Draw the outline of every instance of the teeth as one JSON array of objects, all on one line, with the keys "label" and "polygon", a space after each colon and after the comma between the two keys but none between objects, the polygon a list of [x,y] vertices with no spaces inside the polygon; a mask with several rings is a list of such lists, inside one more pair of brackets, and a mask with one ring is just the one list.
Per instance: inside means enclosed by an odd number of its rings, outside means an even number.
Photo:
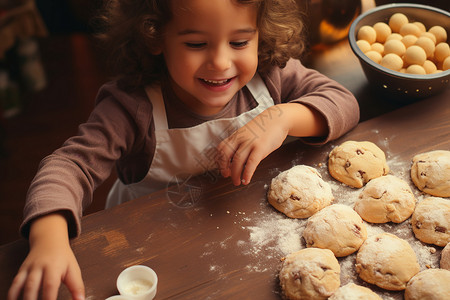
[{"label": "teeth", "polygon": [[219,81],[211,80],[203,79],[205,82],[213,84],[223,84],[227,82],[229,80],[223,80]]}]

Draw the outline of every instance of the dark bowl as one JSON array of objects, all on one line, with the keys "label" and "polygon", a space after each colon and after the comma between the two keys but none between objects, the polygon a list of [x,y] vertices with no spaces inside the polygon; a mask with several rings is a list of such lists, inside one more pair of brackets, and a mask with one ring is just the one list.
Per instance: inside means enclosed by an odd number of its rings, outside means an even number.
[{"label": "dark bowl", "polygon": [[424,23],[427,30],[433,26],[439,25],[445,28],[448,34],[450,34],[450,13],[440,9],[425,5],[405,3],[389,4],[376,7],[362,14],[356,18],[350,27],[349,34],[349,42],[352,50],[358,58],[370,85],[381,91],[391,98],[402,101],[410,101],[416,99],[425,98],[443,91],[449,86],[450,74],[450,69],[439,73],[423,75],[407,74],[391,70],[380,65],[368,58],[359,48],[356,43],[358,30],[365,25],[373,26],[376,22],[383,22],[388,23],[390,17],[395,13],[400,12],[406,15],[411,23],[417,21]]}]

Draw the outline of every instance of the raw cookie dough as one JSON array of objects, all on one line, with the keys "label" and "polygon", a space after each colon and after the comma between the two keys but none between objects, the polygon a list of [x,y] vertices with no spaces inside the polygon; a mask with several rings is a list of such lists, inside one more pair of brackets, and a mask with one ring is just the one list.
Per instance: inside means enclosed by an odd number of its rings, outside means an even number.
[{"label": "raw cookie dough", "polygon": [[280,284],[284,294],[287,299],[326,299],[334,293],[340,287],[340,266],[338,261],[332,252],[328,249],[310,248],[306,248],[290,254],[284,260],[279,274]]},{"label": "raw cookie dough", "polygon": [[448,270],[450,270],[450,243],[448,243],[444,248],[441,253],[440,266],[440,268]]},{"label": "raw cookie dough", "polygon": [[413,277],[408,283],[405,292],[405,300],[437,300],[450,299],[450,271],[442,269],[427,269],[422,271]]},{"label": "raw cookie dough", "polygon": [[367,237],[367,229],[361,217],[349,206],[341,204],[334,204],[324,208],[309,218],[307,222],[305,230],[303,232],[303,237],[306,241],[307,247],[315,247],[325,249],[330,249],[336,257],[341,257],[346,256],[358,250]]},{"label": "raw cookie dough", "polygon": [[364,188],[355,203],[354,209],[365,221],[373,223],[385,223],[389,222],[400,223],[404,221],[410,217],[414,210],[416,200],[407,182],[399,178],[392,175],[386,175],[371,180]]},{"label": "raw cookie dough", "polygon": [[418,189],[433,196],[444,197],[450,197],[450,151],[440,150],[437,150],[419,154],[413,157],[411,171],[411,178]]},{"label": "raw cookie dough", "polygon": [[450,242],[450,200],[436,197],[428,197],[419,202],[416,207],[411,219],[412,228],[416,238],[425,243],[432,244],[443,247]]},{"label": "raw cookie dough", "polygon": [[319,172],[314,168],[304,165],[298,165],[281,173],[272,179],[268,194],[268,202],[279,211],[292,218],[307,218],[323,208],[331,204],[334,199],[330,186],[322,178]]},{"label": "raw cookie dough", "polygon": [[420,271],[420,269],[415,252],[407,241],[403,240],[392,234],[388,233],[382,233],[380,234],[368,237],[359,250],[356,257],[356,271],[363,280],[369,283],[374,284],[382,288],[395,291],[405,289],[409,280]]},{"label": "raw cookie dough", "polygon": [[330,175],[339,181],[352,187],[360,188],[370,180],[387,174],[389,170],[384,152],[379,147],[373,143],[368,141],[363,141],[359,142],[355,141],[347,141],[342,144],[334,148],[329,154],[328,167]]},{"label": "raw cookie dough", "polygon": [[383,299],[370,289],[366,287],[360,286],[353,283],[349,283],[344,286],[340,287],[328,300],[381,300]]}]

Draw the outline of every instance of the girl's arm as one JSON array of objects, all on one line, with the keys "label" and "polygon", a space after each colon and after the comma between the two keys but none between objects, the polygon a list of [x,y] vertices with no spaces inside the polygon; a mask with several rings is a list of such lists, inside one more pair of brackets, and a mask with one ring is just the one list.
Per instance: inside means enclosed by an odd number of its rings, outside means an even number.
[{"label": "girl's arm", "polygon": [[42,299],[51,300],[57,299],[59,287],[62,281],[66,285],[75,300],[85,300],[84,286],[80,269],[70,246],[67,227],[67,222],[63,214],[56,212],[40,217],[33,221],[31,225],[29,238],[30,250],[28,255],[19,270],[11,285],[8,295],[8,300],[12,300],[19,299],[20,294],[25,299],[37,299],[40,294]]}]

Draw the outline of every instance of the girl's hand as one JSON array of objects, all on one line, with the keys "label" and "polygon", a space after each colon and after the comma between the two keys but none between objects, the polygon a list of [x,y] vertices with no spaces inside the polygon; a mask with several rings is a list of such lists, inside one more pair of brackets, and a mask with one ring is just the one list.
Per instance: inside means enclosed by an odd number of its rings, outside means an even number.
[{"label": "girl's hand", "polygon": [[326,134],[326,120],[314,110],[304,105],[297,103],[285,103],[270,107],[246,124],[220,143],[217,148],[218,152],[217,161],[222,176],[231,178],[234,185],[247,184],[249,183],[257,167],[262,160],[272,152],[281,146],[287,135],[298,136],[318,136]]},{"label": "girl's hand", "polygon": [[84,286],[81,275],[80,269],[69,243],[66,221],[62,215],[56,213],[41,217],[33,222],[30,232],[30,251],[13,281],[8,294],[8,300],[17,300],[21,294],[24,300],[38,299],[39,295],[43,300],[56,300],[61,282],[65,283],[71,293],[74,300],[84,300]]}]

